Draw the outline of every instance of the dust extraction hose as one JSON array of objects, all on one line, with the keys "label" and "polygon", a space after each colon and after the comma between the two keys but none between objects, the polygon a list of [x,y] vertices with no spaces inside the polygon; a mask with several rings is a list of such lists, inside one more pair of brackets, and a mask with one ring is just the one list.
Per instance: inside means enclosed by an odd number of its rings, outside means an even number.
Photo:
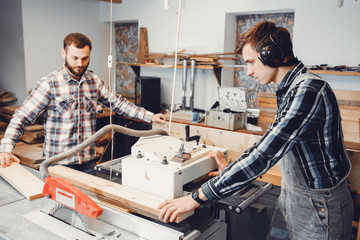
[{"label": "dust extraction hose", "polygon": [[67,151],[47,159],[41,163],[39,170],[42,177],[44,179],[49,176],[48,167],[62,160],[72,156],[79,152],[83,150],[91,144],[94,143],[101,137],[110,131],[113,130],[116,132],[122,133],[130,136],[137,137],[142,137],[156,135],[169,135],[166,131],[162,129],[144,130],[135,130],[124,127],[117,125],[107,125],[102,128],[89,138],[80,144],[73,148]]}]

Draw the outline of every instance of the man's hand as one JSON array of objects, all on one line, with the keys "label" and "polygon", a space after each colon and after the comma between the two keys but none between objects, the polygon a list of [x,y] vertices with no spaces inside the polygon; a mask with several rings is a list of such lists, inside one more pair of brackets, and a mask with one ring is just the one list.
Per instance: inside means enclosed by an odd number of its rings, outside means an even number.
[{"label": "man's hand", "polygon": [[0,152],[0,157],[1,167],[5,168],[5,167],[10,165],[11,162],[15,162],[20,163],[20,161],[17,157],[12,154],[6,152],[2,152],[1,154]]},{"label": "man's hand", "polygon": [[164,124],[166,119],[165,115],[161,114],[163,113],[157,113],[159,114],[154,114],[152,117],[152,122],[155,123],[160,123]]},{"label": "man's hand", "polygon": [[220,172],[224,170],[229,163],[225,157],[223,153],[224,152],[218,151],[211,151],[208,155],[208,157],[214,157],[218,166],[218,171],[211,172],[207,175],[211,177],[213,176],[217,176]]},{"label": "man's hand", "polygon": [[195,209],[201,205],[194,200],[193,200],[191,195],[187,195],[187,196],[180,198],[168,200],[165,201],[158,206],[158,209],[161,209],[159,216],[159,219],[164,219],[164,223],[173,222],[177,219],[176,218],[186,213]]}]

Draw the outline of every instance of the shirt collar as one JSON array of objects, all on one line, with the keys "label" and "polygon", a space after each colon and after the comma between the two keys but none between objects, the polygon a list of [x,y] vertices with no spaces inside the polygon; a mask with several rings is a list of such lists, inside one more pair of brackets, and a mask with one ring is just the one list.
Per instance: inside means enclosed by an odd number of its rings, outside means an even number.
[{"label": "shirt collar", "polygon": [[72,81],[70,80],[80,83],[87,80],[90,80],[89,70],[86,70],[82,77],[81,77],[79,81],[75,79],[70,75],[66,69],[65,64],[61,69],[61,70],[63,77],[64,81],[67,82]]},{"label": "shirt collar", "polygon": [[308,70],[307,69],[304,64],[300,61],[285,75],[285,76],[281,82],[277,87],[276,94],[277,96],[281,96],[284,92],[286,92],[289,87],[296,77],[302,73],[304,73]]}]

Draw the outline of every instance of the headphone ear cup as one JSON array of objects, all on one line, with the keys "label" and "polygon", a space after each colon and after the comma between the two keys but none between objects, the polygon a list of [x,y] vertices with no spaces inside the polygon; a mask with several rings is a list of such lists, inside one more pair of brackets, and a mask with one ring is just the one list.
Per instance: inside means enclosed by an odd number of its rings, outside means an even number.
[{"label": "headphone ear cup", "polygon": [[283,60],[283,55],[280,49],[274,44],[270,42],[261,46],[259,50],[261,60],[265,66],[266,65],[267,65],[271,67],[277,67],[282,64]]}]

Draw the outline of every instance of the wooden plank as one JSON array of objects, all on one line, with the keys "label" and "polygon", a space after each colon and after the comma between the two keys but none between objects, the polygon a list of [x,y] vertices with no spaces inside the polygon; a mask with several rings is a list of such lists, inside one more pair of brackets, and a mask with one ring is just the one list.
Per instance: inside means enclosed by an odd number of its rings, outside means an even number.
[{"label": "wooden plank", "polygon": [[[133,212],[158,220],[158,216],[161,210],[157,209],[159,204],[163,202],[165,199],[145,193],[122,185],[117,183],[88,174],[60,165],[49,167],[49,172],[52,177],[59,177],[78,187],[85,189],[113,200],[119,202],[122,207],[126,206],[126,208]],[[177,218],[176,222],[180,222],[193,214],[193,211],[178,218]]]},{"label": "wooden plank", "polygon": [[[200,135],[200,144],[204,144],[212,146],[227,148],[229,151],[229,160],[230,162],[234,160],[238,157],[247,149],[260,139],[261,136],[227,130],[219,129],[215,128],[203,127],[194,125],[190,125],[190,136],[196,135]],[[185,124],[177,123],[171,123],[171,131],[170,135],[178,139],[183,140],[185,139]],[[168,127],[169,123],[164,124],[160,124],[154,123],[152,125],[153,129],[163,129],[168,131]]]},{"label": "wooden plank", "polygon": [[24,131],[24,134],[22,135],[26,135],[29,138],[39,138],[44,137],[44,132],[46,131],[42,130],[39,130],[41,131]]},{"label": "wooden plank", "polygon": [[256,179],[260,181],[272,183],[274,185],[282,187],[281,186],[281,181],[282,177],[281,172],[271,169],[269,169],[266,173],[258,178]]},{"label": "wooden plank", "polygon": [[34,169],[37,170],[39,170],[41,163],[34,164],[34,163],[29,162],[25,161],[21,161],[21,164]]},{"label": "wooden plank", "polygon": [[25,142],[31,144],[37,143],[41,143],[45,140],[44,139],[43,137],[38,138],[34,138],[27,135],[22,135],[20,139]]},{"label": "wooden plank", "polygon": [[147,28],[143,27],[141,27],[140,30],[139,44],[138,55],[138,63],[144,63],[145,56],[149,55],[148,54],[148,43]]},{"label": "wooden plank", "polygon": [[32,200],[43,197],[42,193],[44,182],[31,173],[19,164],[17,163],[11,163],[10,166],[4,168],[0,167],[0,176],[2,177],[25,197],[29,200]]},{"label": "wooden plank", "polygon": [[349,185],[350,189],[357,192],[360,191],[360,181],[359,183],[360,175],[360,151],[354,151],[348,150],[347,153],[352,165],[352,168],[348,178],[349,182]]},{"label": "wooden plank", "polygon": [[24,130],[25,131],[40,131],[44,130],[44,129],[43,125],[38,124],[34,124],[32,125],[26,126]]},{"label": "wooden plank", "polygon": [[[201,135],[200,142],[206,143],[204,144],[220,147],[227,148],[229,152],[228,157],[229,162],[231,162],[238,158],[242,153],[260,139],[260,136],[244,133],[205,127],[201,127],[192,125],[190,128],[190,136],[197,134]],[[258,180],[269,182],[277,186],[281,186],[281,173],[280,168],[277,164],[272,168],[265,174],[261,176]],[[184,124],[178,123],[172,123],[170,135],[181,140],[185,139],[185,133]],[[153,129],[161,128],[167,130],[168,130],[168,123],[162,124],[153,123]]]},{"label": "wooden plank", "polygon": [[1,122],[0,120],[0,129],[3,129],[7,127],[8,123],[4,122]]},{"label": "wooden plank", "polygon": [[42,147],[38,145],[28,144],[24,144],[22,145],[16,146],[14,150],[14,155],[20,159],[22,164],[23,161],[34,164],[38,164],[45,160],[45,159],[43,156],[43,149]]},{"label": "wooden plank", "polygon": [[333,90],[335,94],[337,99],[339,100],[343,100],[354,101],[360,102],[360,96],[359,91],[340,90]]}]

